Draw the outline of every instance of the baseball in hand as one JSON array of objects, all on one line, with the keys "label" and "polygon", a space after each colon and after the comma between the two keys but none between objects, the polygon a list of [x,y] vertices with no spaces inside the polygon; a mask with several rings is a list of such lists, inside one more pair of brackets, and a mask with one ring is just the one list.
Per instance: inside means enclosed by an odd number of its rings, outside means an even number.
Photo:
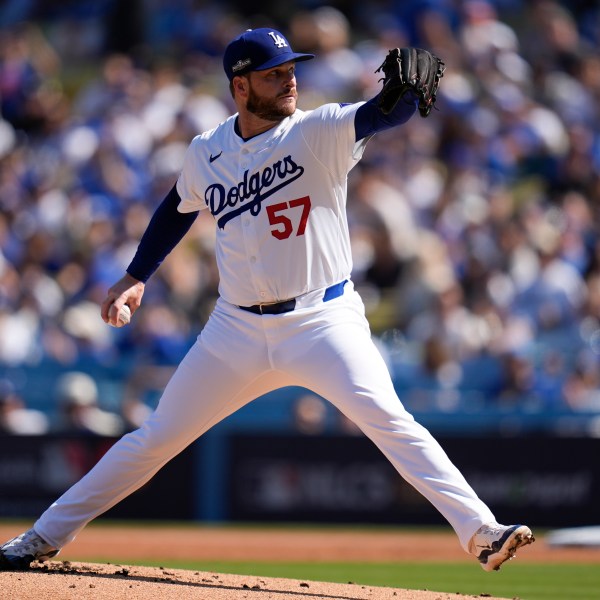
[{"label": "baseball in hand", "polygon": [[121,327],[126,325],[130,322],[131,318],[131,313],[130,309],[128,305],[124,305],[120,308],[118,319],[118,323],[115,327]]}]

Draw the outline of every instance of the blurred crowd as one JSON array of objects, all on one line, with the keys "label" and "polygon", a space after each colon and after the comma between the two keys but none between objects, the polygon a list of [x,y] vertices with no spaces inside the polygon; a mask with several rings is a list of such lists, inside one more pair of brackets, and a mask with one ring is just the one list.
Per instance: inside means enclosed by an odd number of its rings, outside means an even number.
[{"label": "blurred crowd", "polygon": [[[272,25],[286,33],[296,51],[314,52],[318,59],[298,64],[299,107],[306,110],[327,102],[367,100],[381,89],[379,66],[390,48],[409,45],[427,47],[446,62],[436,110],[425,120],[416,115],[406,126],[375,136],[349,179],[349,215],[355,266],[353,278],[366,303],[369,318],[407,404],[459,411],[474,391],[485,406],[545,410],[600,411],[600,9],[596,2],[544,0],[425,0],[265,3],[262,15],[248,14],[244,2],[177,0],[54,2],[9,0],[0,7],[0,375],[10,387],[10,373],[21,365],[56,364],[58,369],[77,371],[87,360],[102,365],[126,364],[132,380],[148,382],[142,374],[175,366],[200,330],[215,301],[218,283],[213,254],[214,225],[206,210],[148,284],[143,305],[128,328],[107,328],[98,314],[106,289],[121,277],[154,210],[176,180],[186,148],[193,136],[217,124],[234,111],[221,61],[225,43],[248,27]],[[143,405],[122,417],[121,427],[134,426],[144,413]]]}]

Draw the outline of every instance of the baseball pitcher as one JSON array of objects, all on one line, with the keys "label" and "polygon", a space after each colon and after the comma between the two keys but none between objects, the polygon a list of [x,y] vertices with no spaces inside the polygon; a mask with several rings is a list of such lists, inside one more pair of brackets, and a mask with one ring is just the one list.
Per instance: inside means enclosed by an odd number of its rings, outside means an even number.
[{"label": "baseball pitcher", "polygon": [[206,325],[170,380],[155,411],[139,429],[123,436],[85,476],[51,505],[27,532],[4,544],[0,550],[0,569],[25,569],[35,560],[44,560],[56,555],[89,522],[143,485],[167,462],[214,425],[255,398],[283,386],[304,386],[334,404],[376,444],[398,472],[437,508],[454,529],[464,550],[474,555],[486,571],[496,570],[522,546],[534,541],[531,530],[523,525],[501,526],[428,431],[407,412],[397,396],[389,372],[371,337],[363,303],[352,282],[352,261],[346,209],[347,175],[360,159],[371,136],[389,128],[400,126],[416,113],[429,118],[446,65],[425,49],[405,48],[391,50],[382,64],[383,90],[369,101],[350,104],[326,104],[310,112],[297,109],[296,62],[314,59],[313,55],[294,52],[283,34],[267,27],[244,32],[226,47],[223,64],[237,112],[216,127],[195,137],[189,146],[179,178],[153,216],[124,277],[110,288],[100,310],[104,321],[117,327],[125,304],[134,315],[141,303],[146,282],[190,227],[201,209],[211,213],[216,231],[216,258],[220,275],[219,298]]}]

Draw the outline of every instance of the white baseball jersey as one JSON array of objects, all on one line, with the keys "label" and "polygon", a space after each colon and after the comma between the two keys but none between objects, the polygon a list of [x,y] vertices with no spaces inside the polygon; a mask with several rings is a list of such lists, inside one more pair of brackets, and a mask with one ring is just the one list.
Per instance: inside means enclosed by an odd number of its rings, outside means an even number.
[{"label": "white baseball jersey", "polygon": [[352,270],[351,249],[345,210],[347,174],[362,156],[365,142],[355,143],[354,117],[362,103],[348,105],[328,104],[311,111],[298,110],[271,130],[244,141],[234,130],[236,115],[231,117],[212,130],[194,138],[187,152],[176,188],[182,200],[178,209],[183,213],[209,208],[217,224],[216,258],[220,274],[219,294],[228,302],[238,305],[249,305],[286,300],[348,279]]}]

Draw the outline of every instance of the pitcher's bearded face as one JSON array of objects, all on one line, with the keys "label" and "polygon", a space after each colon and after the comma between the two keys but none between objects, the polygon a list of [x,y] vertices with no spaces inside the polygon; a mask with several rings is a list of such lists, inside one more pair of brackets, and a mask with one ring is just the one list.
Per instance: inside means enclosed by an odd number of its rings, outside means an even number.
[{"label": "pitcher's bearded face", "polygon": [[258,117],[271,121],[279,121],[293,114],[296,109],[297,99],[295,72],[295,63],[289,62],[269,70],[251,72],[248,77],[249,88],[246,109]]}]

